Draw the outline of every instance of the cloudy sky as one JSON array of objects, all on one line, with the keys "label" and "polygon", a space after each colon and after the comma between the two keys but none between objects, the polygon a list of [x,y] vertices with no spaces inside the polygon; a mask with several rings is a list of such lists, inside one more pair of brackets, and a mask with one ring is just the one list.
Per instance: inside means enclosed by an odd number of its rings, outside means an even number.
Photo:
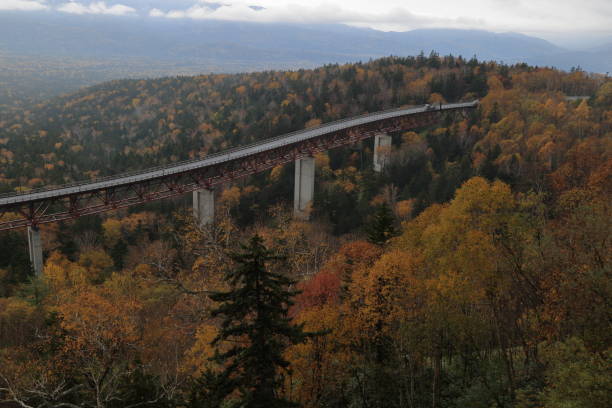
[{"label": "cloudy sky", "polygon": [[405,31],[410,29],[435,27],[476,28],[499,32],[513,31],[534,35],[553,40],[557,38],[584,37],[612,38],[612,0],[435,0],[431,1],[401,0],[221,0],[217,2],[200,0],[75,0],[0,0],[0,10],[40,11],[70,13],[78,15],[99,14],[118,16],[137,16],[154,19],[213,19],[262,22],[329,23],[341,23],[383,30]]}]

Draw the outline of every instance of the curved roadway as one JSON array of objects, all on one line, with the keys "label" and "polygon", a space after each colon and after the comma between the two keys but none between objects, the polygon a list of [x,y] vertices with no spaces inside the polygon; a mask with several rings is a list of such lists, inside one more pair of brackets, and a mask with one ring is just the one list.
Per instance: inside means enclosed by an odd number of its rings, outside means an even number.
[{"label": "curved roadway", "polygon": [[403,108],[366,114],[352,118],[335,121],[313,128],[306,129],[263,140],[252,144],[231,149],[208,156],[204,158],[191,160],[141,171],[120,174],[91,181],[78,182],[51,188],[45,188],[18,193],[12,193],[0,195],[0,206],[14,204],[70,195],[76,193],[82,193],[91,192],[106,188],[119,186],[149,180],[193,170],[224,162],[230,161],[264,151],[295,143],[356,126],[391,118],[433,111],[442,111],[459,110],[467,108],[476,108],[478,101],[466,103],[447,104],[433,107],[429,105],[411,108]]}]

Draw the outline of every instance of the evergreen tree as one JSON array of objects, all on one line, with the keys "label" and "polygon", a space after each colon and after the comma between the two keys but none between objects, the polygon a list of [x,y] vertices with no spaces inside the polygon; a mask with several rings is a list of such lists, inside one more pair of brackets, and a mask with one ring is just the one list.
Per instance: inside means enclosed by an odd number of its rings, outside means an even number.
[{"label": "evergreen tree", "polygon": [[0,274],[0,296],[11,296],[13,292],[19,285],[28,281],[33,274],[33,270],[27,255],[27,240],[24,236],[12,231],[8,231],[0,235],[0,271],[4,270],[4,274]]},{"label": "evergreen tree", "polygon": [[395,227],[395,220],[390,208],[385,201],[384,203],[379,206],[367,227],[366,231],[368,236],[368,241],[374,244],[381,246],[385,244],[388,240],[397,234],[397,231]]},{"label": "evergreen tree", "polygon": [[215,359],[226,367],[221,377],[225,379],[227,392],[239,390],[239,398],[231,406],[250,408],[264,408],[291,407],[296,405],[280,397],[277,392],[281,382],[278,369],[287,369],[289,364],[282,356],[286,346],[304,341],[307,336],[301,326],[292,325],[288,316],[288,309],[293,304],[292,299],[298,292],[286,289],[295,282],[282,274],[268,270],[268,263],[281,260],[264,246],[262,238],[255,234],[246,246],[242,246],[243,252],[230,254],[231,259],[236,262],[237,268],[227,273],[226,280],[230,287],[229,292],[218,292],[211,295],[211,299],[222,304],[211,314],[223,318],[219,334],[213,341],[214,347],[226,341],[233,345],[228,350],[217,354]]},{"label": "evergreen tree", "polygon": [[115,245],[110,249],[110,255],[113,260],[114,265],[117,270],[123,269],[125,256],[127,255],[129,250],[127,244],[123,239],[119,239]]},{"label": "evergreen tree", "polygon": [[502,117],[500,111],[498,102],[494,102],[491,112],[489,114],[488,119],[489,119],[491,123],[496,123],[500,121]]},{"label": "evergreen tree", "polygon": [[198,379],[192,379],[190,394],[185,405],[186,408],[218,408],[222,406],[225,399],[232,391],[231,384],[225,380],[223,373],[219,374],[207,369]]}]

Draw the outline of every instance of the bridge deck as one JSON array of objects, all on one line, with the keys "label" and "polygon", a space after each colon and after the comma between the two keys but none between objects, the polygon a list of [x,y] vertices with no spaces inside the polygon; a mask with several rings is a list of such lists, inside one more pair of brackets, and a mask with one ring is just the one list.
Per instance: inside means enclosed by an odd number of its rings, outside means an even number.
[{"label": "bridge deck", "polygon": [[[249,156],[261,152],[292,144],[349,128],[386,119],[432,111],[432,107],[426,106],[396,109],[367,114],[347,119],[340,120],[321,125],[317,127],[298,131],[263,140],[246,146],[242,146],[221,152],[199,159],[195,159],[174,164],[106,177],[91,181],[77,182],[56,187],[39,189],[0,195],[0,207],[10,205],[97,191],[103,189],[152,180],[171,175],[187,172]],[[476,107],[478,101],[473,102],[449,104],[434,107],[436,111],[450,111]]]}]

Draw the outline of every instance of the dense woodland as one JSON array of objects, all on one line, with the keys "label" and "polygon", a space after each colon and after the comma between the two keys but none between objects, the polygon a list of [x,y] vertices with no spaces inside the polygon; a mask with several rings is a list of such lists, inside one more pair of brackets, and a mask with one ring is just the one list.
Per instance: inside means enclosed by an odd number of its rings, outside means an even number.
[{"label": "dense woodland", "polygon": [[[21,110],[5,111],[0,118],[0,185],[4,193],[95,177],[202,156],[222,149],[360,113],[405,105],[480,99],[480,107],[468,117],[449,116],[436,126],[394,134],[391,162],[382,174],[372,172],[372,141],[317,155],[317,190],[310,223],[291,219],[293,168],[287,165],[237,182],[219,190],[215,224],[201,228],[194,223],[187,199],[163,202],[42,227],[46,258],[43,277],[33,278],[27,255],[24,231],[0,233],[0,397],[7,407],[228,407],[237,406],[376,407],[575,408],[612,406],[611,269],[612,80],[601,76],[520,65],[510,66],[434,55],[403,58],[391,57],[358,64],[326,66],[315,70],[113,81]],[[259,309],[238,293],[251,285],[250,275],[271,289],[270,308]],[[252,356],[275,356],[264,364]],[[276,369],[256,371],[259,363]],[[588,99],[567,100],[576,94]]]},{"label": "dense woodland", "polygon": [[17,54],[6,52],[0,45],[0,63],[2,67],[0,74],[0,112],[13,113],[20,111],[25,107],[65,94],[76,91],[80,88],[119,78],[152,78],[173,75],[193,75],[204,72],[226,72],[230,69],[234,72],[245,70],[252,71],[265,69],[265,65],[229,64],[220,66],[208,61],[179,61],[173,60],[165,61],[142,57],[118,57],[96,58],[48,56],[48,51],[43,56],[37,52],[30,54]]}]

